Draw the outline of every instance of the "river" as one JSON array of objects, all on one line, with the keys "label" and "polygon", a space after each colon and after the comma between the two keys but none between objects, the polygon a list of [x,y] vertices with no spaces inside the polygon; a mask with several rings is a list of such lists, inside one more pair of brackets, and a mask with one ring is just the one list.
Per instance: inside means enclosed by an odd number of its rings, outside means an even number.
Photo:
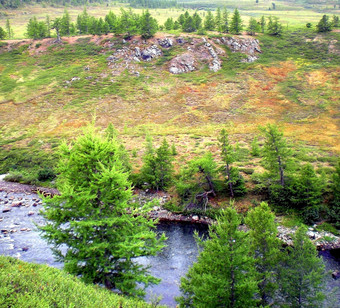
[{"label": "river", "polygon": [[[0,190],[0,254],[16,257],[28,262],[32,262],[42,264],[47,264],[54,267],[62,268],[62,264],[55,261],[50,248],[46,242],[40,238],[39,234],[36,229],[35,223],[40,224],[44,222],[42,217],[38,214],[41,207],[36,195],[32,194],[28,195],[24,193],[7,193]],[[196,243],[193,236],[195,229],[202,234],[206,231],[206,227],[195,226],[187,224],[160,224],[158,227],[158,232],[165,232],[168,238],[167,242],[167,246],[158,256],[137,258],[139,263],[152,266],[150,270],[154,276],[163,279],[159,285],[149,287],[147,290],[147,301],[153,301],[158,295],[162,297],[161,303],[172,307],[176,306],[175,297],[180,295],[179,291],[180,277],[184,275],[189,267],[196,259],[198,252]],[[331,271],[340,270],[340,253],[338,249],[333,251],[324,251],[320,253],[326,265],[326,269]],[[334,280],[329,273],[327,282],[329,291],[334,287],[340,288],[340,279]],[[3,209],[8,208],[8,204],[14,202],[14,198],[22,202],[22,206],[16,207],[11,207],[9,212],[3,213]],[[338,291],[335,298],[340,302],[340,294]],[[327,307],[340,307],[333,304]]]}]

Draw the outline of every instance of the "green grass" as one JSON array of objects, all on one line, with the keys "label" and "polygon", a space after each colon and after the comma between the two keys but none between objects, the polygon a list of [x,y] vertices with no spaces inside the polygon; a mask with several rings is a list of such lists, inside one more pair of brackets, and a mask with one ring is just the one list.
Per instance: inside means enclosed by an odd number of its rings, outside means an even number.
[{"label": "green grass", "polygon": [[63,271],[44,265],[31,264],[9,257],[0,256],[0,307],[24,308],[33,307],[37,308],[58,307],[86,307],[90,308],[97,307],[129,307],[133,308],[144,307],[151,307],[151,305],[135,299],[130,299],[120,296],[98,286],[88,285],[82,282],[77,278],[67,274]]}]

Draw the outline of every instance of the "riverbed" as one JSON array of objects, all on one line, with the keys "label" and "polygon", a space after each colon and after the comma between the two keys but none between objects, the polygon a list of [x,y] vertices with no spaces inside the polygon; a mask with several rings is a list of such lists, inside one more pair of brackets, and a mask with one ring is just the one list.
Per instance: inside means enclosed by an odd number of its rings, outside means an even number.
[{"label": "riverbed", "polygon": [[[41,201],[37,195],[26,191],[16,191],[0,191],[0,254],[12,256],[28,262],[32,262],[42,264],[47,264],[54,267],[62,268],[63,264],[54,259],[51,249],[46,242],[40,236],[35,224],[39,225],[44,223],[44,219],[39,215],[42,205]],[[163,280],[159,285],[148,287],[146,300],[151,301],[160,296],[162,298],[161,303],[174,308],[176,304],[175,297],[180,295],[179,287],[180,283],[180,277],[184,276],[188,269],[196,259],[198,254],[197,246],[193,236],[195,230],[202,234],[206,232],[206,226],[176,223],[168,224],[163,223],[158,226],[158,232],[165,232],[168,239],[166,243],[167,246],[158,256],[138,258],[138,262],[151,266],[151,274]],[[320,253],[326,265],[326,269],[331,271],[340,270],[340,250],[322,251]],[[329,292],[334,286],[340,288],[340,279],[334,280],[329,273],[328,278],[328,288]],[[335,304],[327,307],[340,307],[336,306],[340,301],[340,293],[337,291]]]}]

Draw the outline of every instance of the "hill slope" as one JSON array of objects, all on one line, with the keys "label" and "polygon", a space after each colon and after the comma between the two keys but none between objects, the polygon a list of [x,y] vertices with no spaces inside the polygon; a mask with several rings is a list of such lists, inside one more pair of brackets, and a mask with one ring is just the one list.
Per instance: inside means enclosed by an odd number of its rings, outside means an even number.
[{"label": "hill slope", "polygon": [[1,282],[0,291],[0,306],[5,307],[88,307],[131,307],[135,308],[150,307],[150,305],[141,301],[125,298],[100,287],[91,285],[86,285],[77,278],[70,275],[62,271],[45,265],[31,264],[9,257],[0,256],[0,278]]},{"label": "hill slope", "polygon": [[[54,44],[52,38],[41,41],[16,41],[8,44],[2,43],[0,50],[0,95],[1,151],[3,172],[25,160],[28,165],[34,163],[34,152],[42,150],[49,151],[59,143],[60,137],[73,138],[95,115],[97,127],[105,128],[111,121],[119,131],[129,150],[140,150],[145,134],[149,133],[160,137],[167,136],[169,140],[177,144],[180,155],[186,158],[206,150],[216,151],[215,138],[222,127],[227,127],[234,142],[249,142],[258,131],[257,126],[275,122],[282,126],[286,135],[304,146],[321,148],[323,155],[339,153],[339,61],[339,32],[321,35],[303,30],[285,34],[283,38],[275,38],[264,35],[258,37],[261,53],[256,56],[260,58],[252,63],[244,62],[246,56],[224,43],[221,37],[170,37],[174,43],[171,47],[160,44],[166,36],[162,35],[145,42],[136,37],[126,43],[122,38],[112,36],[63,38],[63,44]],[[169,71],[174,60],[188,53],[193,57],[194,71],[182,74],[173,74]],[[136,52],[136,46],[142,51],[150,48],[154,45],[160,52],[159,56],[131,60],[131,52]],[[222,68],[215,72],[210,69],[212,60],[208,45],[212,46],[217,53]],[[16,148],[25,151],[15,154]],[[180,38],[185,43],[177,43]]]}]

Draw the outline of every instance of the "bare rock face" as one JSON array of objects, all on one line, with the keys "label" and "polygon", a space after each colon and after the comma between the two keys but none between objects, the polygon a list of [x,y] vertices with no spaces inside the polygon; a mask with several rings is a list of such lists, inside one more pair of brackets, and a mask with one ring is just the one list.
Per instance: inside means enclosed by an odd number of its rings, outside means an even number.
[{"label": "bare rock face", "polygon": [[[221,69],[222,62],[218,56],[225,53],[224,51],[208,41],[205,37],[202,38],[193,38],[190,42],[190,46],[186,47],[188,51],[182,54],[177,56],[171,60],[169,67],[169,71],[174,74],[179,74],[188,72],[200,69],[203,65],[207,65],[211,71],[216,72]],[[187,44],[187,43],[181,40],[182,44]],[[177,42],[179,44],[178,39]]]},{"label": "bare rock face", "polygon": [[179,74],[193,71],[197,69],[197,64],[195,58],[191,52],[188,52],[177,56],[171,60],[169,67],[169,71],[173,74]]},{"label": "bare rock face", "polygon": [[258,59],[258,54],[261,53],[259,42],[257,39],[248,38],[230,37],[222,37],[221,39],[217,39],[216,42],[218,44],[222,44],[228,46],[232,52],[241,52],[247,55],[249,56],[247,58],[242,61],[245,62],[253,62]]}]

